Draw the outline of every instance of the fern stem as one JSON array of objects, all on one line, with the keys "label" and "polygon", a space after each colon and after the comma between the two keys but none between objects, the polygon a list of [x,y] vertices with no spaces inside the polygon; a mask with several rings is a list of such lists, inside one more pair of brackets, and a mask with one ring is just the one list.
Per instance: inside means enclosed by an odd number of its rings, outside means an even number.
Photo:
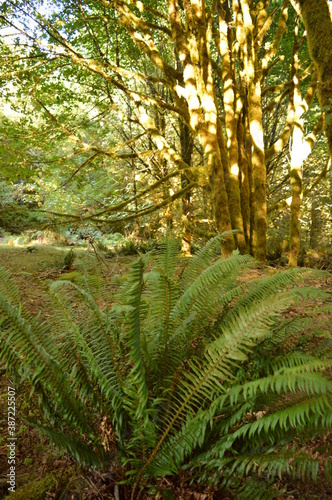
[{"label": "fern stem", "polygon": [[163,371],[162,386],[164,386],[164,383],[166,375],[166,371],[168,352],[168,341],[169,327],[169,323],[171,308],[171,289],[168,277],[167,275],[166,280],[166,294],[167,300],[166,298],[167,304],[166,321],[165,330],[164,351]]}]

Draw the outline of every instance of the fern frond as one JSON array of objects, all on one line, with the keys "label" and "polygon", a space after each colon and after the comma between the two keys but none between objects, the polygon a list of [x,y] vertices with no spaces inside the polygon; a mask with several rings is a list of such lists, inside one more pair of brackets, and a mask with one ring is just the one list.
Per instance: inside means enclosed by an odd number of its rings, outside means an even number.
[{"label": "fern frond", "polygon": [[228,328],[223,329],[222,333],[218,339],[208,345],[205,352],[204,360],[190,363],[190,371],[186,373],[180,383],[177,400],[173,403],[172,413],[168,420],[166,427],[153,451],[143,467],[138,473],[137,480],[142,476],[147,468],[156,458],[163,444],[179,422],[183,421],[188,413],[195,413],[201,406],[203,402],[212,401],[216,395],[225,392],[224,381],[231,381],[235,379],[234,369],[238,362],[246,358],[246,352],[252,348],[254,340],[264,336],[273,323],[269,315],[279,313],[286,308],[289,303],[289,296],[285,295],[278,300],[273,297],[256,304],[238,316],[233,317]]},{"label": "fern frond", "polygon": [[320,301],[331,300],[332,297],[330,292],[326,290],[312,286],[295,286],[297,287],[292,287],[292,291],[296,296],[301,298],[303,300],[309,300],[307,299]]},{"label": "fern frond", "polygon": [[[173,335],[170,340],[177,337],[181,338],[189,330],[192,336],[195,329],[203,330],[211,319],[216,317],[216,306],[221,306],[227,303],[240,292],[241,288],[234,288],[234,282],[239,271],[251,261],[251,257],[246,255],[242,256],[238,252],[234,252],[232,256],[227,259],[220,259],[207,269],[203,271],[183,294],[172,311],[170,320],[176,327]],[[190,315],[188,319],[188,311],[190,311]]]},{"label": "fern frond", "polygon": [[319,307],[315,308],[315,312],[316,314],[331,315],[332,313],[332,304],[325,304]]},{"label": "fern frond", "polygon": [[[194,413],[187,415],[187,421],[183,423],[179,431],[173,432],[156,457],[152,465],[153,473],[159,475],[163,469],[167,468],[169,463],[173,464],[172,473],[176,472],[185,458],[190,456],[194,449],[203,446],[208,426],[212,427],[216,425],[218,434],[225,437],[207,452],[207,456],[215,453],[214,449],[218,449],[218,458],[222,457],[230,448],[243,432],[243,437],[249,437],[252,444],[254,435],[263,432],[265,436],[269,430],[275,430],[275,426],[286,426],[285,419],[287,420],[289,411],[290,426],[294,428],[294,419],[296,415],[296,407],[288,407],[283,411],[269,415],[264,426],[262,419],[243,425],[243,418],[245,414],[253,409],[253,403],[257,394],[262,393],[268,394],[272,391],[278,393],[290,391],[294,393],[298,390],[302,394],[324,395],[324,414],[329,407],[327,394],[331,393],[332,383],[325,378],[319,373],[312,373],[327,365],[316,360],[309,366],[303,366],[288,370],[262,379],[249,382],[243,385],[230,387],[220,396],[213,399],[209,408],[205,410],[199,409]],[[220,413],[226,416],[218,420],[220,424],[213,425],[213,421]],[[237,434],[232,434],[232,430],[238,424],[242,425]],[[311,403],[317,412],[319,417],[319,403]],[[328,428],[330,420],[327,416],[324,425]],[[231,440],[226,436],[234,436]],[[205,457],[201,455],[199,461]],[[248,434],[244,434],[247,428]],[[306,409],[302,408],[305,414]],[[319,423],[315,426],[319,428]]]},{"label": "fern frond", "polygon": [[220,256],[221,250],[221,235],[218,235],[210,239],[207,244],[203,247],[192,257],[191,261],[186,269],[183,274],[181,282],[183,291],[185,290],[196,281],[196,279],[200,276],[202,272],[210,266],[217,256],[221,257]]},{"label": "fern frond", "polygon": [[313,321],[311,317],[295,316],[297,317],[285,318],[278,323],[271,333],[271,338],[270,340],[273,345],[274,346],[283,342],[285,342],[301,331],[310,329],[312,325]]},{"label": "fern frond", "polygon": [[173,277],[175,273],[177,265],[178,265],[180,248],[181,248],[180,240],[176,238],[172,235],[170,231],[167,231],[165,238],[161,241],[159,245],[159,249],[153,252],[154,259],[156,263],[156,270],[162,274]]},{"label": "fern frond", "polygon": [[277,484],[275,484],[274,478],[270,480],[264,476],[262,477],[256,477],[253,475],[249,475],[244,482],[239,477],[232,475],[227,483],[228,488],[236,492],[237,499],[242,500],[269,500],[280,497],[280,492]]},{"label": "fern frond", "polygon": [[269,362],[268,362],[266,366],[268,371],[272,370],[275,373],[280,372],[281,374],[283,368],[289,368],[302,367],[303,371],[318,370],[324,370],[328,368],[331,362],[327,361],[322,361],[316,358],[311,355],[300,352],[294,351],[296,352],[288,353],[283,356],[277,356]]},{"label": "fern frond", "polygon": [[271,276],[268,276],[250,281],[250,289],[235,305],[232,312],[238,312],[243,308],[247,307],[250,303],[264,299],[264,298],[277,292],[282,292],[286,286],[291,284],[298,279],[304,279],[306,275],[310,275],[310,270],[302,268],[292,268],[285,271],[279,272]]},{"label": "fern frond", "polygon": [[105,463],[106,457],[102,445],[95,439],[91,441],[92,436],[89,437],[90,443],[88,444],[83,441],[81,436],[73,433],[70,434],[58,429],[44,425],[42,425],[38,422],[32,419],[24,419],[27,423],[34,426],[38,430],[40,434],[48,437],[51,443],[58,447],[62,451],[74,457],[79,464],[84,467],[92,467],[99,466],[99,467]]},{"label": "fern frond", "polygon": [[228,436],[228,446],[231,446],[237,439],[249,437],[251,440],[255,435],[260,436],[264,435],[268,436],[271,431],[275,432],[276,428],[280,429],[283,433],[293,428],[302,429],[307,423],[316,429],[320,426],[328,427],[332,422],[331,402],[329,397],[324,394],[316,396],[309,397],[305,400],[303,400],[292,406],[265,416],[251,423],[246,424]]},{"label": "fern frond", "polygon": [[20,298],[19,293],[15,285],[11,274],[8,270],[1,266],[0,267],[0,294],[5,297],[12,304],[18,306],[21,302]]},{"label": "fern frond", "polygon": [[81,349],[81,361],[86,370],[91,373],[94,381],[99,385],[101,393],[106,399],[106,401],[113,401],[114,407],[116,407],[121,399],[120,395],[122,390],[123,383],[121,371],[119,367],[119,361],[116,354],[116,349],[110,332],[110,328],[112,323],[109,316],[99,308],[94,299],[89,293],[72,282],[54,282],[51,288],[55,293],[59,289],[58,293],[61,294],[62,300],[67,287],[76,292],[83,300],[84,310],[80,312],[81,318],[79,330],[76,323],[71,321],[68,317],[68,303],[66,306],[67,313],[65,315],[69,321],[71,335],[67,336],[64,344],[64,348],[69,347],[68,342],[72,343]]},{"label": "fern frond", "polygon": [[[50,301],[48,305],[51,317],[50,324],[51,330],[58,332],[57,339],[53,346],[52,355],[55,356],[57,351],[59,362],[63,371],[69,374],[70,382],[73,391],[84,405],[90,399],[95,408],[102,410],[103,406],[102,395],[95,390],[97,381],[101,387],[106,387],[108,383],[107,379],[98,367],[96,374],[95,369],[96,363],[93,362],[94,357],[85,340],[83,332],[70,313],[69,308],[65,307],[65,302],[63,299],[63,289],[61,286],[58,294],[57,291],[50,290]],[[101,391],[103,395],[106,393]]]},{"label": "fern frond", "polygon": [[239,476],[247,475],[252,471],[256,472],[260,475],[265,472],[268,478],[278,476],[281,480],[283,473],[293,477],[300,477],[304,480],[309,479],[316,481],[320,465],[325,466],[328,471],[328,465],[327,460],[314,458],[308,453],[301,451],[294,453],[294,450],[285,449],[278,452],[272,450],[252,456],[243,457],[239,457],[235,460],[230,472],[236,469]]},{"label": "fern frond", "polygon": [[[224,478],[221,485],[225,486],[232,481],[232,477],[235,472],[238,485],[241,478],[256,473],[260,476],[264,473],[264,479],[269,481],[277,476],[280,480],[284,474],[293,477],[300,477],[304,480],[309,479],[316,481],[319,468],[323,467],[329,474],[330,467],[327,459],[315,458],[309,453],[302,451],[297,451],[286,448],[277,451],[273,448],[265,449],[263,453],[253,452],[246,455],[240,455],[232,460],[227,457],[196,465],[197,469],[202,469],[198,472],[200,481],[208,481],[208,477],[212,475],[212,471],[222,473]],[[254,499],[258,496],[251,496],[250,498]],[[244,498],[240,493],[239,498]],[[242,489],[243,492],[247,490]]]},{"label": "fern frond", "polygon": [[135,419],[139,420],[147,403],[148,395],[148,385],[144,361],[143,348],[144,339],[141,326],[142,316],[144,312],[144,305],[142,302],[142,295],[144,287],[144,277],[145,261],[142,256],[138,261],[134,263],[128,281],[132,284],[129,289],[126,303],[130,308],[127,316],[128,326],[125,335],[127,345],[129,350],[128,355],[129,364],[133,364],[124,389],[127,396],[126,403],[126,408],[135,415]]},{"label": "fern frond", "polygon": [[65,418],[76,423],[79,428],[86,431],[88,430],[87,423],[82,411],[72,393],[68,380],[67,374],[63,372],[57,360],[53,359],[38,341],[43,332],[40,330],[37,340],[34,335],[35,329],[20,315],[20,311],[14,306],[10,306],[4,298],[0,296],[0,308],[3,316],[8,322],[6,329],[0,333],[4,344],[1,354],[2,359],[10,366],[17,366],[18,363],[29,371],[34,385],[41,384],[47,393],[48,381],[52,381],[52,388],[54,392],[54,407],[60,409],[64,412]]},{"label": "fern frond", "polygon": [[162,384],[169,371],[168,346],[169,338],[172,332],[171,313],[178,298],[180,289],[177,277],[175,273],[179,258],[179,242],[168,234],[165,241],[155,256],[157,272],[149,273],[145,276],[147,287],[143,297],[147,302],[147,313],[146,322],[144,326],[146,342],[146,347],[148,351],[148,360],[152,363],[150,368],[154,373],[153,380],[159,379]]}]

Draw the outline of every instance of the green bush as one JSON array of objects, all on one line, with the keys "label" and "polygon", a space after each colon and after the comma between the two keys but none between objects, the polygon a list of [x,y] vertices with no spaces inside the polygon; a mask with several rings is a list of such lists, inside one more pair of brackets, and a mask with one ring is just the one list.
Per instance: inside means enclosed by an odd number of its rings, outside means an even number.
[{"label": "green bush", "polygon": [[102,241],[103,244],[108,247],[111,246],[116,246],[118,243],[124,239],[123,235],[119,233],[112,233],[103,237],[101,241]]},{"label": "green bush", "polygon": [[18,193],[23,192],[25,188],[16,186],[12,186],[0,180],[0,227],[2,232],[8,232],[15,235],[19,235],[25,231],[35,229],[47,223],[48,220],[45,216],[39,209],[39,203],[33,203],[28,194],[21,197]]},{"label": "green bush", "polygon": [[63,269],[68,270],[70,270],[71,266],[72,266],[74,261],[76,257],[76,255],[73,250],[74,249],[70,249],[68,253],[64,256],[63,263]]},{"label": "green bush", "polygon": [[123,255],[132,255],[143,254],[148,253],[157,248],[158,248],[158,241],[153,239],[146,240],[137,242],[131,239],[124,239],[116,245],[114,250],[116,254]]},{"label": "green bush", "polygon": [[[293,269],[249,281],[240,277],[254,263],[249,256],[235,253],[227,259],[220,258],[220,239],[214,238],[180,269],[180,243],[169,235],[152,256],[141,256],[134,264],[113,306],[98,282],[59,281],[52,284],[52,321],[47,325],[30,316],[22,307],[11,280],[5,270],[1,271],[0,291],[2,359],[18,380],[23,379],[35,391],[44,414],[44,422],[31,422],[54,443],[84,465],[111,466],[131,489],[131,498],[136,499],[140,489],[157,483],[158,478],[180,474],[194,481],[217,484],[221,488],[231,486],[233,491],[249,491],[252,484],[243,478],[262,474],[268,482],[281,473],[314,479],[322,468],[329,472],[331,464],[314,456],[297,444],[297,437],[304,433],[308,437],[331,427],[331,383],[327,370],[331,365],[328,349],[324,350],[325,359],[316,358],[298,341],[301,331],[314,327],[315,311],[299,317],[281,316],[293,302],[313,297],[319,301],[318,315],[327,317],[331,307],[324,305],[329,295],[322,290],[296,285],[300,279],[307,279],[312,272],[304,269]],[[252,498],[260,498],[256,485],[255,494]],[[146,271],[149,258],[153,264]]]},{"label": "green bush", "polygon": [[120,243],[122,244],[116,246],[115,251],[116,249],[116,253],[123,255],[136,255],[138,252],[136,241],[127,239]]}]

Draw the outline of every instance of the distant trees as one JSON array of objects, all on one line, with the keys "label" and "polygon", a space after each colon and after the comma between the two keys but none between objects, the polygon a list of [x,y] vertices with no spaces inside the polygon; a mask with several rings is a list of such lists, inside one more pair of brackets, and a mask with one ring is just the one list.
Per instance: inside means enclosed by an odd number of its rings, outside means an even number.
[{"label": "distant trees", "polygon": [[[205,234],[212,229],[227,233],[221,245],[226,256],[236,247],[243,253],[251,253],[262,262],[266,260],[268,214],[291,206],[290,237],[290,265],[296,265],[300,244],[300,218],[302,197],[325,176],[328,170],[326,150],[317,174],[303,189],[303,169],[321,131],[325,128],[331,154],[331,122],[329,38],[332,30],[327,0],[320,0],[320,15],[312,13],[313,2],[292,0],[293,10],[289,0],[271,2],[179,0],[155,2],[89,1],[78,2],[63,0],[40,14],[37,2],[3,2],[2,21],[19,35],[3,78],[11,78],[22,95],[26,95],[44,124],[39,149],[47,148],[47,158],[61,183],[57,193],[65,202],[68,220],[92,221],[101,224],[128,224],[142,219],[149,225],[152,213],[159,213],[167,225],[181,227],[188,250],[193,234]],[[77,204],[74,209],[67,191],[76,189],[88,185],[83,198],[74,196]],[[287,203],[282,197],[290,179],[290,192],[286,192]],[[316,87],[319,95],[320,110],[317,104]]]}]

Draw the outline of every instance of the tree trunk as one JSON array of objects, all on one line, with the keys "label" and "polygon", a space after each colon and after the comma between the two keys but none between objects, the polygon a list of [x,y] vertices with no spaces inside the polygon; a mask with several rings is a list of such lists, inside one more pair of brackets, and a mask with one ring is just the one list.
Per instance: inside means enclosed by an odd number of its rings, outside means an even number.
[{"label": "tree trunk", "polygon": [[[189,165],[191,165],[193,149],[193,141],[189,127],[181,120],[179,120],[180,135],[181,155],[182,159]],[[182,199],[182,210],[183,214],[189,222],[192,222],[192,213],[193,207],[191,197],[192,199],[192,192],[186,192]],[[192,232],[188,226],[184,225],[183,229],[182,246],[182,252],[187,255],[191,255],[191,245],[193,240],[193,236]],[[181,187],[183,188],[187,185],[189,181],[188,177],[184,173],[181,176]]]},{"label": "tree trunk", "polygon": [[291,101],[292,110],[295,116],[292,137],[291,162],[290,178],[291,190],[291,195],[292,199],[291,204],[290,229],[290,248],[288,265],[296,268],[300,247],[300,219],[302,191],[302,163],[303,165],[301,150],[303,147],[303,120],[299,118],[303,112],[301,107],[302,101],[298,76],[299,63],[298,50],[298,17],[295,22],[292,75],[293,84],[292,95],[292,103]]},{"label": "tree trunk", "polygon": [[261,87],[261,83],[263,75],[262,70],[258,62],[258,53],[259,47],[254,35],[255,28],[252,16],[255,12],[252,8],[252,4],[247,0],[242,0],[241,7],[243,18],[243,29],[245,41],[243,43],[245,76],[243,76],[244,82],[243,87],[248,87],[248,112],[250,136],[252,146],[251,151],[253,189],[254,193],[255,215],[254,227],[252,232],[253,238],[253,252],[256,259],[264,264],[266,260],[267,228],[266,176],[265,155],[262,119]]},{"label": "tree trunk", "polygon": [[184,34],[183,25],[179,11],[179,4],[177,0],[169,0],[169,19],[172,30],[172,37],[180,60],[183,67],[183,86],[179,91],[187,103],[189,120],[188,124],[195,135],[197,135],[207,160],[208,175],[212,193],[216,224],[219,232],[226,232],[222,242],[222,252],[224,256],[229,256],[235,246],[234,238],[231,232],[232,228],[230,216],[228,198],[225,184],[224,167],[229,165],[223,135],[218,133],[218,107],[215,92],[210,50],[211,42],[211,26],[207,26],[208,18],[205,0],[197,0],[192,12],[189,2],[184,12],[186,19],[187,29]]},{"label": "tree trunk", "polygon": [[291,163],[290,177],[291,189],[291,206],[290,229],[290,243],[289,266],[297,267],[297,260],[300,249],[300,218],[302,195],[302,168],[308,152],[304,142],[304,123],[301,117],[312,101],[314,97],[317,84],[317,71],[315,70],[312,76],[311,83],[307,91],[306,96],[302,99],[300,88],[298,69],[299,71],[298,40],[298,17],[295,22],[294,39],[293,60],[291,76],[292,76],[291,103],[291,108],[294,115],[294,124],[292,136]]},{"label": "tree trunk", "polygon": [[292,0],[293,6],[299,13],[303,21],[307,34],[308,45],[310,56],[318,72],[318,95],[321,107],[325,111],[326,123],[325,131],[327,139],[330,157],[332,154],[332,103],[331,99],[332,93],[332,59],[331,55],[332,41],[332,20],[328,0]]},{"label": "tree trunk", "polygon": [[235,247],[234,239],[231,233],[231,221],[229,211],[228,198],[225,186],[223,165],[218,145],[216,145],[214,151],[211,147],[211,152],[208,157],[208,167],[213,202],[214,212],[217,228],[220,233],[224,233],[222,243],[222,253],[225,257],[229,256]]},{"label": "tree trunk", "polygon": [[266,174],[264,144],[262,121],[261,90],[259,78],[258,77],[251,89],[249,105],[249,112],[250,132],[252,144],[253,185],[255,200],[255,226],[253,232],[253,241],[254,257],[264,264],[266,260],[267,232],[267,213],[266,190]]},{"label": "tree trunk", "polygon": [[238,121],[237,131],[238,141],[239,173],[239,177],[241,200],[241,208],[244,234],[247,247],[249,249],[250,229],[250,189],[249,180],[248,163],[245,150],[244,139],[244,133],[242,119],[242,114],[240,119]]},{"label": "tree trunk", "polygon": [[229,180],[227,187],[230,215],[232,227],[236,232],[234,237],[237,246],[242,253],[247,253],[247,243],[245,238],[241,207],[239,171],[239,156],[237,132],[237,124],[239,111],[236,108],[236,79],[234,73],[234,63],[232,59],[232,45],[231,32],[229,28],[229,23],[231,20],[229,5],[226,3],[224,4],[226,11],[219,7],[219,30],[220,34],[219,49],[222,61],[223,96],[227,142],[227,148],[230,167],[228,168],[229,172]]},{"label": "tree trunk", "polygon": [[[156,106],[154,109],[155,114],[155,118],[154,120],[157,128],[160,134],[164,137],[166,137],[166,123],[165,116],[164,112],[160,112]],[[165,225],[167,229],[172,229],[173,224],[173,220],[172,209],[171,204],[167,204],[165,208],[164,214],[165,220]],[[170,185],[169,181],[164,182],[162,186],[163,198],[165,200],[169,199],[170,195]],[[163,178],[168,174],[168,162],[166,159],[162,159],[161,164],[161,172]],[[164,88],[162,88],[162,96],[165,98]]]},{"label": "tree trunk", "polygon": [[319,244],[319,240],[321,235],[322,229],[322,219],[320,211],[320,205],[319,200],[315,197],[313,197],[311,207],[311,216],[310,239],[310,249],[314,250],[318,250]]}]

